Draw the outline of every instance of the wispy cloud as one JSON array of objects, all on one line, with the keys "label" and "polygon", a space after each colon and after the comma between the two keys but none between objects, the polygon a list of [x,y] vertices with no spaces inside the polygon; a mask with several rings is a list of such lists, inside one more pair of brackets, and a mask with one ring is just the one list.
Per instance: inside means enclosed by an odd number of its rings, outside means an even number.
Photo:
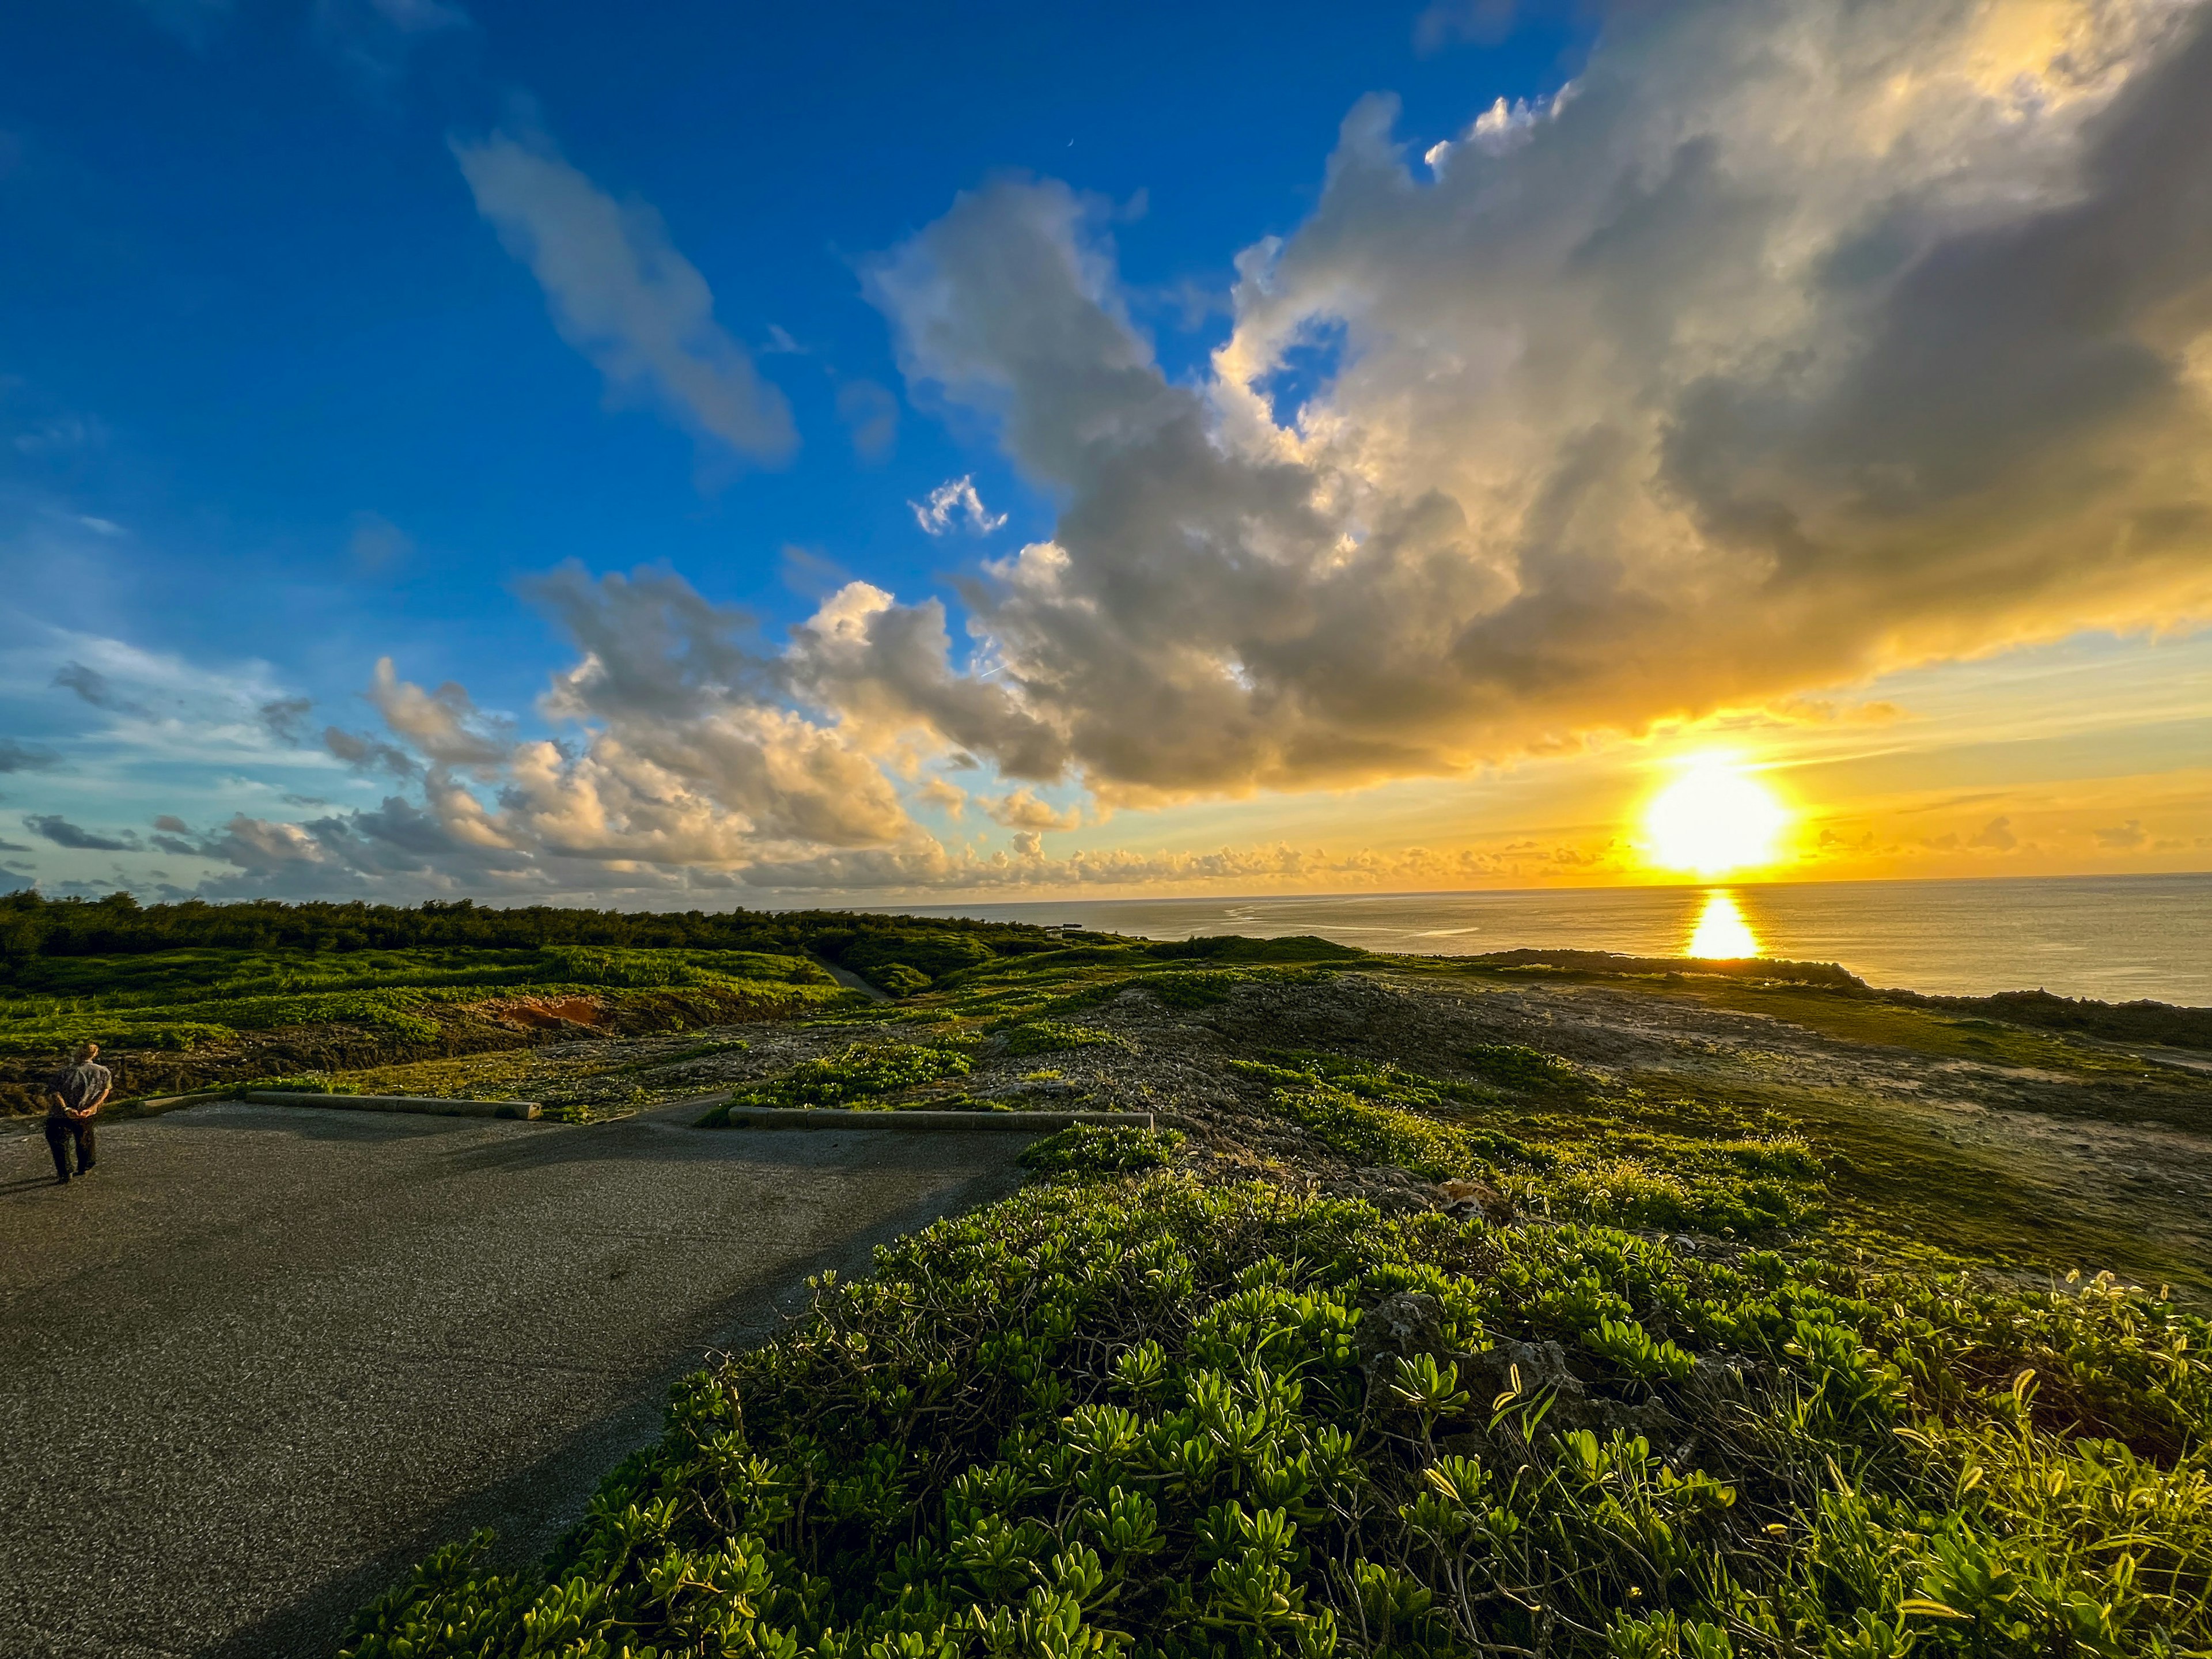
[{"label": "wispy cloud", "polygon": [[796,448],[797,435],[783,392],[760,375],[750,354],[714,320],[713,295],[705,279],[676,247],[659,212],[641,200],[618,201],[566,161],[543,133],[501,131],[479,140],[454,137],[451,145],[483,216],[495,226],[508,251],[536,275],[560,336],[600,369],[612,399],[657,405],[702,441],[763,463],[783,460]]},{"label": "wispy cloud", "polygon": [[1002,527],[1007,521],[1006,514],[992,514],[987,509],[969,475],[939,484],[923,501],[908,503],[921,528],[932,536],[944,536],[963,520],[969,531],[986,534]]}]

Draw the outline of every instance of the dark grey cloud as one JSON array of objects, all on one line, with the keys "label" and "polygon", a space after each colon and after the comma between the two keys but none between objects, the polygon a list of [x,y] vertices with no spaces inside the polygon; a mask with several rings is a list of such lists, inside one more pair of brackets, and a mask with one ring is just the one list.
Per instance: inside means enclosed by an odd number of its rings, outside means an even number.
[{"label": "dark grey cloud", "polygon": [[124,831],[118,836],[107,836],[77,826],[58,814],[24,816],[25,827],[57,846],[75,850],[121,851],[138,850],[143,844],[134,832]]},{"label": "dark grey cloud", "polygon": [[126,698],[116,690],[104,674],[85,665],[71,661],[56,672],[52,683],[55,686],[71,690],[86,703],[106,711],[143,716],[150,713],[144,705]]},{"label": "dark grey cloud", "polygon": [[383,772],[399,778],[410,778],[419,775],[422,769],[414,757],[400,748],[380,739],[332,726],[325,727],[321,738],[325,750],[339,761],[362,773]]},{"label": "dark grey cloud", "polygon": [[303,744],[307,740],[307,718],[313,707],[312,700],[304,696],[290,696],[267,701],[259,706],[256,713],[264,727],[281,741],[296,745]]},{"label": "dark grey cloud", "polygon": [[11,773],[54,769],[61,764],[61,757],[55,751],[44,746],[0,737],[0,773]]}]

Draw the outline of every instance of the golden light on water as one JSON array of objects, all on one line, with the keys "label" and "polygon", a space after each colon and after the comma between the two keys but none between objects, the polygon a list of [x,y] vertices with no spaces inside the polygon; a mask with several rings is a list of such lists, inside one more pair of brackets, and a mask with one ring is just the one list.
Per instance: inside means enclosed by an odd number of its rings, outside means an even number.
[{"label": "golden light on water", "polygon": [[1715,753],[1691,759],[1680,775],[1649,801],[1644,817],[1645,859],[1655,867],[1711,877],[1772,864],[1780,857],[1780,841],[1791,816],[1780,799],[1730,756]]},{"label": "golden light on water", "polygon": [[1710,890],[1684,954],[1689,957],[1711,959],[1743,959],[1760,956],[1761,946],[1729,890]]}]

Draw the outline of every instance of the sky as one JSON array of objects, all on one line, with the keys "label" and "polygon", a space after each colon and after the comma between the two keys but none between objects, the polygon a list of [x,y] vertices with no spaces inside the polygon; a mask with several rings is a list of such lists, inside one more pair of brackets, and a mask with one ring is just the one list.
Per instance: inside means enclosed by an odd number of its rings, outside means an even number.
[{"label": "sky", "polygon": [[647,908],[1580,884],[1662,880],[1638,815],[1672,777],[1722,755],[1790,807],[1773,879],[2040,875],[2212,869],[2212,10],[2176,0],[1723,0],[1598,4],[604,6],[464,0],[81,0],[0,21],[0,882],[59,895],[580,902]]}]

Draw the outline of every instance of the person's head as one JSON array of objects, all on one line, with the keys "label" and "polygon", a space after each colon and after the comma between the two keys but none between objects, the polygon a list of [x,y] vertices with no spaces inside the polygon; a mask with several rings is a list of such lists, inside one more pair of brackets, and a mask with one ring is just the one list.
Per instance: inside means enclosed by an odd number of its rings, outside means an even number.
[{"label": "person's head", "polygon": [[88,1042],[82,1044],[76,1056],[78,1063],[88,1063],[96,1059],[100,1052],[100,1046],[95,1042]]}]

